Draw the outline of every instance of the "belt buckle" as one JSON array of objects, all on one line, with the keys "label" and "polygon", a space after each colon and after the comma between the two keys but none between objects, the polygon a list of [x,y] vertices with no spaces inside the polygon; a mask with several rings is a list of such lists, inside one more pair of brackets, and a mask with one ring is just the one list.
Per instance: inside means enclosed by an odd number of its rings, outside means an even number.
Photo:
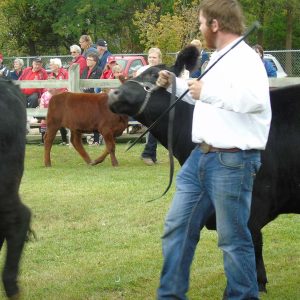
[{"label": "belt buckle", "polygon": [[211,146],[205,143],[201,143],[200,146],[201,151],[205,154],[206,154],[210,151],[211,147]]}]

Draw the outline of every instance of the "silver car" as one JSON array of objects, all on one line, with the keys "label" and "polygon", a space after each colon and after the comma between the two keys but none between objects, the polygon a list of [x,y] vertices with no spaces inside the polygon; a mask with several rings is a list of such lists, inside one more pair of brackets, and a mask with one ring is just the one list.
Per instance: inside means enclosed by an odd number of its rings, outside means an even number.
[{"label": "silver car", "polygon": [[282,78],[287,77],[287,73],[286,73],[281,65],[277,59],[277,58],[270,54],[264,54],[264,59],[270,61],[276,70],[277,74],[277,78]]}]

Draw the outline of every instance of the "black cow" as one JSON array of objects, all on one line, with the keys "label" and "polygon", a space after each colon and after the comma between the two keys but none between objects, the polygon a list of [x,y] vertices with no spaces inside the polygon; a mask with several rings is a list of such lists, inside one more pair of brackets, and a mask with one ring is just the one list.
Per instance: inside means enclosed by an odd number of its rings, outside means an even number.
[{"label": "black cow", "polygon": [[23,97],[18,88],[11,82],[0,80],[0,154],[0,248],[1,250],[5,240],[7,244],[7,252],[2,278],[6,294],[9,299],[19,299],[19,289],[17,283],[17,277],[21,255],[29,227],[31,212],[21,201],[19,195],[19,187],[23,173],[24,165],[26,126],[26,112]]},{"label": "black cow", "polygon": [[[272,113],[272,122],[266,150],[262,154],[262,167],[257,175],[254,187],[251,214],[249,224],[255,248],[257,274],[257,278],[260,291],[266,291],[267,278],[263,259],[262,250],[263,245],[261,229],[280,214],[287,213],[300,213],[300,161],[299,157],[300,145],[300,85],[270,90]],[[142,106],[146,96],[145,85],[155,84],[160,69],[165,69],[165,65],[150,68],[132,81],[128,81],[118,89],[111,92],[109,103],[112,111],[133,116],[140,122],[148,127],[169,107],[170,95],[164,88],[153,90],[150,99],[143,112],[136,115]],[[191,140],[192,117],[194,106],[180,100],[176,107],[174,123],[173,152],[178,161],[182,165],[189,155],[191,151],[195,146]],[[167,147],[168,116],[165,116],[150,132],[160,141],[163,146]],[[211,218],[205,226],[210,229],[215,229],[215,220]],[[178,75],[178,69],[175,74]]]}]

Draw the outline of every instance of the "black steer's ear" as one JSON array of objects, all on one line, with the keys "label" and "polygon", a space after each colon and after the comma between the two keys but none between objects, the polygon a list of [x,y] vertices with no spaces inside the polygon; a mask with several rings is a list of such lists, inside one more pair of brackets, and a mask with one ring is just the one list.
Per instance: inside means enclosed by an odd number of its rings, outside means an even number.
[{"label": "black steer's ear", "polygon": [[193,45],[189,45],[179,52],[174,66],[173,67],[174,73],[178,76],[180,75],[184,68],[184,66],[186,70],[191,71],[194,69],[197,64],[198,58],[200,54],[198,49],[194,46]]}]

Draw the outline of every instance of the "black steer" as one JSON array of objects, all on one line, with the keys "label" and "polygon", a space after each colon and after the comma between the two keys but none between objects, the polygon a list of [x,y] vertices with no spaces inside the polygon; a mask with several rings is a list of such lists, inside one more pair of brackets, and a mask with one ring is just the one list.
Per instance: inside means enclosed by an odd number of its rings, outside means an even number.
[{"label": "black steer", "polygon": [[[300,85],[270,90],[272,113],[272,120],[270,133],[266,149],[262,154],[262,166],[256,178],[254,186],[253,197],[249,227],[251,231],[255,249],[258,285],[260,291],[266,291],[267,278],[263,259],[262,250],[263,245],[261,229],[280,214],[287,213],[300,213],[300,161],[299,157],[300,145]],[[118,89],[111,92],[109,102],[111,110],[116,113],[127,114],[148,127],[169,107],[170,95],[165,89],[160,88],[152,92],[150,100],[142,113],[137,114],[144,102],[146,95],[145,88],[138,83],[149,84],[155,84],[159,72],[164,66],[150,68],[132,81],[126,82]],[[189,155],[191,151],[195,146],[191,140],[192,117],[194,106],[181,100],[176,106],[174,123],[173,152],[178,161],[182,165]],[[163,146],[167,147],[168,116],[165,116],[150,132],[160,141]],[[211,218],[205,226],[210,229],[215,229],[215,220]],[[178,75],[178,71],[174,73]]]},{"label": "black steer", "polygon": [[6,294],[9,299],[19,299],[19,291],[17,283],[17,277],[21,255],[29,226],[31,213],[29,209],[23,204],[22,204],[18,193],[24,167],[26,124],[26,112],[23,97],[17,87],[8,81],[0,80],[0,154],[0,248],[1,250],[5,240],[7,244],[7,252],[2,278]]}]

